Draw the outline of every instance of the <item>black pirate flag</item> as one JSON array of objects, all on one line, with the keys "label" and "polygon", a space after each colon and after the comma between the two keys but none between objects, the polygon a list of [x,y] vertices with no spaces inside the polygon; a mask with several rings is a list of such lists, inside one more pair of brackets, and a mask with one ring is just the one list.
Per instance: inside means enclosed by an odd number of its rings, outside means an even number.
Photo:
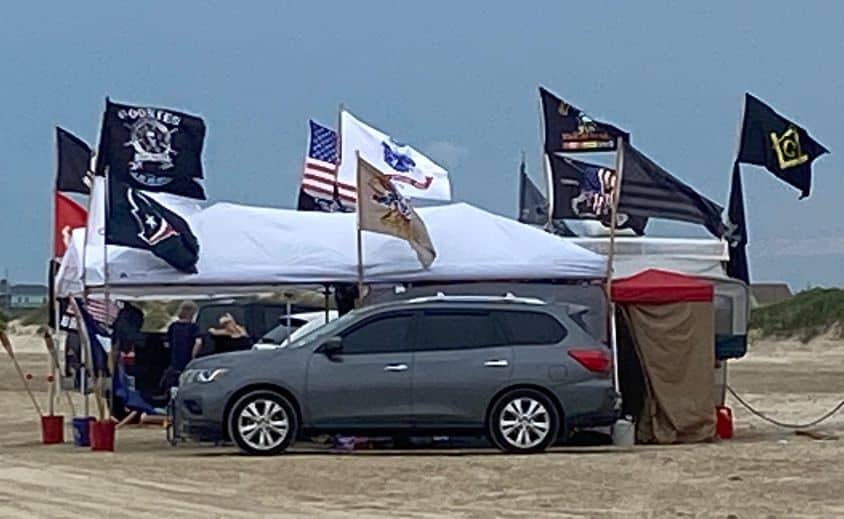
[{"label": "black pirate flag", "polygon": [[198,259],[199,245],[198,241],[185,220],[153,199],[150,195],[117,182],[111,182],[109,188],[110,193],[106,223],[106,243],[147,250],[182,272],[195,273]]},{"label": "black pirate flag", "polygon": [[547,154],[587,152],[608,152],[615,151],[617,138],[621,137],[626,141],[630,138],[628,133],[608,123],[593,120],[586,113],[564,101],[546,89],[540,87],[540,97],[544,122],[544,149]]},{"label": "black pirate flag", "polygon": [[811,185],[811,163],[818,157],[829,152],[826,148],[811,137],[807,131],[780,115],[760,100],[746,93],[744,114],[738,162],[764,166],[769,171],[780,179],[801,191],[801,198],[809,196]]},{"label": "black pirate flag", "polygon": [[108,174],[110,181],[123,183],[133,188],[147,191],[164,192],[197,199],[206,199],[204,190],[198,179],[204,178],[201,157],[206,129],[202,118],[166,109],[125,105],[114,103],[107,99],[100,139],[96,171],[98,175]]}]

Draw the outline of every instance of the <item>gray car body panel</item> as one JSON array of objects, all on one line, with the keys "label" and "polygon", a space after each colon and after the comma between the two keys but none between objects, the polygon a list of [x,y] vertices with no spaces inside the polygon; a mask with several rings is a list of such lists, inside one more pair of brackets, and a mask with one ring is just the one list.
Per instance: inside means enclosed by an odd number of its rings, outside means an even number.
[{"label": "gray car body panel", "polygon": [[[559,402],[567,421],[598,420],[604,425],[614,420],[617,397],[610,377],[589,372],[566,353],[572,347],[596,348],[604,346],[567,317],[564,307],[524,303],[442,302],[407,302],[376,305],[359,311],[339,332],[349,329],[371,317],[387,311],[414,311],[418,323],[423,310],[524,310],[550,314],[566,328],[567,336],[557,345],[518,345],[454,350],[412,351],[412,344],[407,345],[406,351],[366,354],[340,354],[331,359],[317,350],[326,338],[318,333],[303,346],[269,350],[255,350],[204,357],[191,362],[187,369],[229,369],[226,375],[211,383],[188,383],[178,390],[176,406],[183,433],[200,439],[226,435],[225,414],[233,403],[235,395],[256,387],[276,387],[289,394],[300,411],[303,430],[314,432],[365,429],[400,430],[414,428],[429,430],[483,429],[492,398],[507,388],[518,386],[537,387],[549,393]],[[407,365],[404,371],[387,371],[387,366]]]}]

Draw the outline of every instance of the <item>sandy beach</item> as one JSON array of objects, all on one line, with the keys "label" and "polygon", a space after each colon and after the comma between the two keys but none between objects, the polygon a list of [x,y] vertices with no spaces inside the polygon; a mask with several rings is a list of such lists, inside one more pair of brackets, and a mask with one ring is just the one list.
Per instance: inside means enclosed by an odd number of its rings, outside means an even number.
[{"label": "sandy beach", "polygon": [[[287,456],[259,459],[240,456],[234,448],[194,445],[168,446],[162,429],[154,427],[120,429],[115,453],[95,453],[68,445],[40,446],[36,417],[5,354],[0,362],[0,517],[126,517],[129,510],[132,517],[463,517],[839,517],[843,516],[844,446],[844,413],[813,429],[833,437],[821,441],[763,424],[731,401],[736,419],[736,437],[730,441],[684,446],[638,446],[628,451],[607,447],[557,448],[541,456],[506,456],[493,451],[361,451],[345,455],[303,446]],[[787,421],[807,420],[823,413],[844,396],[844,342],[821,338],[807,345],[789,341],[755,343],[748,357],[730,364],[730,380],[733,387],[761,409]],[[33,384],[45,404],[46,356],[38,339],[26,334],[11,337],[24,370],[34,375]]]}]

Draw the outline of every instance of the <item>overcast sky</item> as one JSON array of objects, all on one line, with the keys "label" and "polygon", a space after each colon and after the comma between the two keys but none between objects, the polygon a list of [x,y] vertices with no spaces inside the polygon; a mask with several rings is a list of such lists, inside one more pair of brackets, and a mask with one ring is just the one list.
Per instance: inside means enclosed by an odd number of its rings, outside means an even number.
[{"label": "overcast sky", "polygon": [[[202,115],[209,126],[204,159],[210,199],[293,208],[306,144],[306,127],[309,117],[334,126],[339,102],[399,140],[413,144],[449,168],[455,197],[509,217],[516,214],[519,151],[526,150],[532,177],[544,187],[538,166],[537,85],[544,85],[595,117],[629,130],[638,149],[724,206],[744,91],[751,91],[803,126],[832,152],[816,162],[812,197],[798,202],[798,192],[759,168],[746,167],[745,186],[750,232],[751,277],[757,281],[787,280],[793,288],[844,284],[844,222],[841,217],[844,153],[844,37],[841,33],[844,3],[754,1],[742,2],[465,2],[441,1],[205,2],[195,1],[15,3],[4,5],[0,23],[0,237],[0,269],[8,269],[13,281],[43,281],[48,251],[52,185],[55,172],[54,125],[61,125],[93,144],[106,95],[123,102],[176,108]],[[658,233],[700,235],[688,226],[657,225],[649,229]]]}]

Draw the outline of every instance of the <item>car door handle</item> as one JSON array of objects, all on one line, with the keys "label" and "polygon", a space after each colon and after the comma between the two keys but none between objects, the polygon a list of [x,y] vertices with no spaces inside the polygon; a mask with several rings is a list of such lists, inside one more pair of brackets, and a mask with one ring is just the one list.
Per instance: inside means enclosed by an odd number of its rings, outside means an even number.
[{"label": "car door handle", "polygon": [[384,371],[391,372],[402,372],[407,370],[408,366],[405,364],[389,364],[384,367]]},{"label": "car door handle", "polygon": [[489,360],[484,363],[485,368],[486,367],[507,367],[509,364],[507,360],[499,359],[495,359],[497,360]]}]

